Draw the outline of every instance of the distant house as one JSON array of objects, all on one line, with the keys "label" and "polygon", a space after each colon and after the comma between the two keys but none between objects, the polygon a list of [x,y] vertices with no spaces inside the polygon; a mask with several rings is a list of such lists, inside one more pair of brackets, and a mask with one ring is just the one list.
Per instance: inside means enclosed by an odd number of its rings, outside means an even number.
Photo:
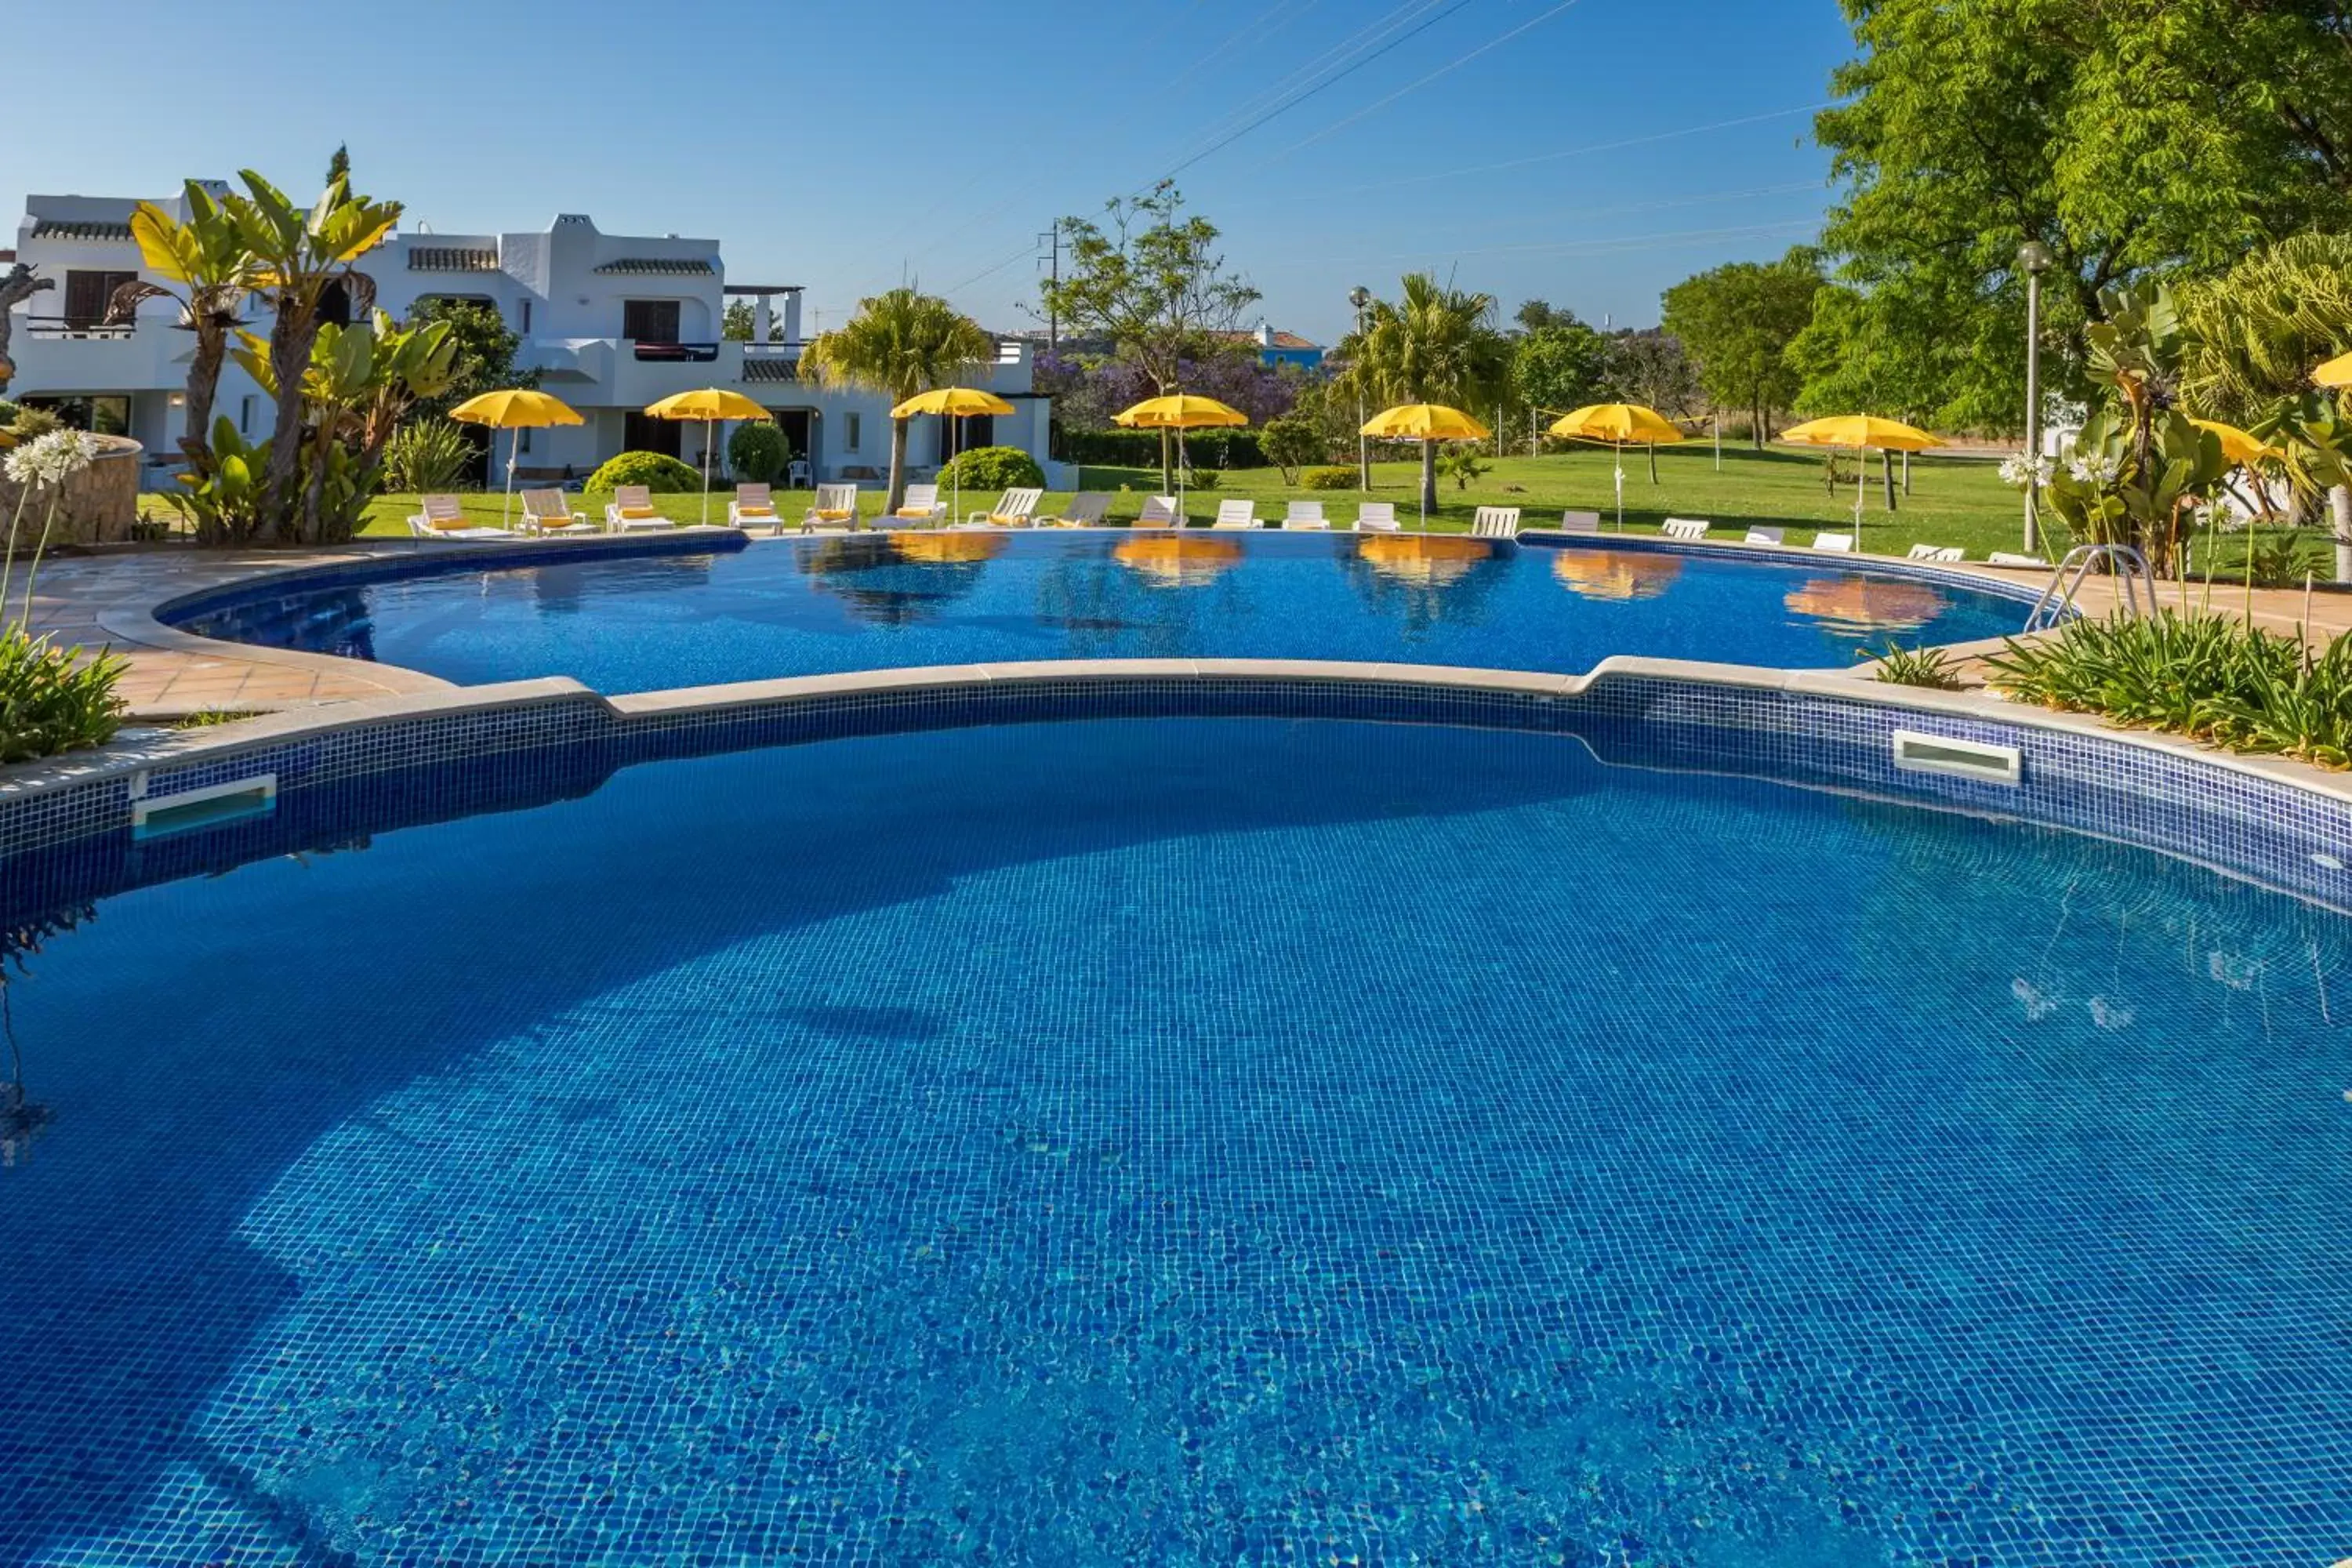
[{"label": "distant house", "polygon": [[1217,334],[1227,341],[1237,343],[1256,343],[1261,362],[1270,366],[1294,365],[1309,374],[1317,373],[1322,368],[1325,353],[1323,346],[1297,334],[1274,329],[1264,321],[1254,329]]},{"label": "distant house", "polygon": [[[602,234],[585,215],[567,214],[541,229],[466,235],[405,230],[393,234],[358,264],[359,279],[333,288],[323,313],[338,322],[360,317],[369,300],[398,318],[423,299],[467,299],[493,308],[520,340],[517,362],[585,416],[582,426],[521,433],[519,471],[524,479],[583,476],[616,452],[643,448],[699,463],[704,426],[646,417],[643,406],[672,393],[711,384],[744,394],[768,409],[815,479],[878,478],[889,464],[889,397],[855,388],[816,386],[800,379],[802,292],[796,285],[729,281],[718,240]],[[33,195],[16,230],[16,254],[52,284],[15,313],[13,400],[54,407],[68,423],[134,437],[149,447],[149,485],[164,485],[175,462],[191,342],[170,300],[147,298],[119,321],[108,310],[121,284],[153,280],[130,232],[132,199]],[[1045,458],[1051,400],[1033,391],[1030,346],[1007,340],[975,381],[1014,405],[1013,415],[966,419],[961,445],[1005,444]],[[234,364],[223,374],[215,410],[249,439],[268,435],[273,411],[259,385]],[[909,430],[909,461],[922,467],[940,460],[941,420],[921,419]],[[752,303],[753,342],[724,341],[720,329],[728,301]],[[246,330],[267,335],[270,324],[260,300],[247,301]],[[184,216],[184,197],[160,203]]]}]

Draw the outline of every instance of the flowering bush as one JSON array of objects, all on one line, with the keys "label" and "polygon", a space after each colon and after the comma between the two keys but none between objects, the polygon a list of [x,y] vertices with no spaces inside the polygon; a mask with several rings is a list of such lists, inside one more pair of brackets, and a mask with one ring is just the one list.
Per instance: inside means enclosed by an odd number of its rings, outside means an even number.
[{"label": "flowering bush", "polygon": [[46,494],[47,507],[14,624],[0,632],[0,762],[26,761],[107,742],[116,732],[124,706],[115,690],[125,666],[103,651],[86,660],[79,647],[62,649],[30,630],[34,587],[66,484],[97,458],[104,443],[83,432],[59,428],[28,441],[0,458],[0,468],[20,489],[0,558],[0,614],[5,614],[23,519],[37,492]]},{"label": "flowering bush", "polygon": [[2049,484],[2053,469],[2051,460],[2045,457],[2029,457],[2021,453],[2005,458],[2000,466],[1999,473],[2002,482],[2021,491],[2030,487],[2039,488]]}]

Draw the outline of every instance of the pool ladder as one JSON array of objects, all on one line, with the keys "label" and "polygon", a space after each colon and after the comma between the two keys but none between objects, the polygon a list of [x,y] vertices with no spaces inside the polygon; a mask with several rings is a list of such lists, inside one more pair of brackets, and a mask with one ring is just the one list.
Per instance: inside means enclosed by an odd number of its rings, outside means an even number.
[{"label": "pool ladder", "polygon": [[2074,607],[2075,594],[2095,567],[2104,564],[2119,584],[2116,610],[2133,616],[2154,616],[2158,608],[2157,586],[2151,568],[2142,552],[2127,544],[2105,542],[2076,545],[2068,551],[2054,569],[2051,580],[2027,618],[2023,631],[2031,633],[2048,629],[2059,624]]}]

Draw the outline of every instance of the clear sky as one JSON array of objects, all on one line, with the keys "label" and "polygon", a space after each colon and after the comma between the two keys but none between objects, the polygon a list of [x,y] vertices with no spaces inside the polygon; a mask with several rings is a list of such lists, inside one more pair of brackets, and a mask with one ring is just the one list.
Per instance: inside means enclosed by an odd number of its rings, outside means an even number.
[{"label": "clear sky", "polygon": [[1401,273],[1425,267],[1515,304],[1538,296],[1620,325],[1654,323],[1663,287],[1722,260],[1770,258],[1816,232],[1830,190],[1809,117],[1852,45],[1832,0],[1171,0],[1160,5],[1044,0],[991,5],[902,0],[836,5],[694,0],[665,6],[605,0],[403,0],[350,11],[289,0],[209,0],[193,30],[183,0],[116,0],[99,54],[34,51],[4,72],[14,137],[0,167],[0,201],[26,192],[150,195],[249,165],[307,196],[338,141],[349,142],[359,185],[445,232],[539,228],[557,211],[587,211],[605,231],[718,237],[734,280],[805,284],[810,329],[839,321],[860,296],[913,277],[998,330],[1032,324],[1034,235],[1172,173],[1192,205],[1224,228],[1228,259],[1262,289],[1270,322],[1328,342],[1345,328],[1351,284],[1391,293]]}]

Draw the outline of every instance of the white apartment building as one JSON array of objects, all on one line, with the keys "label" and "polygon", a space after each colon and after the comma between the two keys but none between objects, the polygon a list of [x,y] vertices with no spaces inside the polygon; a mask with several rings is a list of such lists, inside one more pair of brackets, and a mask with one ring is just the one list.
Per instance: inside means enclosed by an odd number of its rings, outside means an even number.
[{"label": "white apartment building", "polygon": [[[419,300],[453,297],[491,304],[521,340],[517,366],[540,371],[540,385],[583,413],[585,425],[523,433],[518,472],[524,479],[584,478],[603,460],[626,449],[664,451],[699,467],[704,427],[646,417],[643,407],[673,393],[713,385],[741,392],[769,409],[814,479],[873,479],[887,476],[889,447],[888,398],[802,383],[801,289],[791,284],[730,284],[716,239],[603,235],[586,215],[564,214],[544,230],[478,235],[400,230],[360,262],[380,308],[399,319]],[[5,397],[59,407],[70,422],[133,437],[148,447],[148,487],[167,483],[183,428],[190,339],[171,300],[146,300],[128,325],[102,321],[114,289],[130,279],[150,280],[129,229],[133,198],[32,195],[18,226],[15,258],[54,284],[16,308],[9,353],[17,368]],[[1030,345],[1009,338],[977,384],[1014,405],[1013,416],[964,420],[956,447],[1017,446],[1046,463],[1050,400],[1033,392]],[[225,371],[214,409],[255,440],[269,434],[273,410],[257,384],[233,363]],[[920,469],[940,462],[944,422],[925,417],[909,427],[909,462]],[[753,302],[753,342],[720,341],[722,315],[730,298]],[[340,294],[329,301],[330,319],[348,318],[352,302]],[[268,313],[255,301],[249,330],[267,336]],[[730,426],[715,433],[719,467]],[[184,216],[184,197],[157,202]]]}]

